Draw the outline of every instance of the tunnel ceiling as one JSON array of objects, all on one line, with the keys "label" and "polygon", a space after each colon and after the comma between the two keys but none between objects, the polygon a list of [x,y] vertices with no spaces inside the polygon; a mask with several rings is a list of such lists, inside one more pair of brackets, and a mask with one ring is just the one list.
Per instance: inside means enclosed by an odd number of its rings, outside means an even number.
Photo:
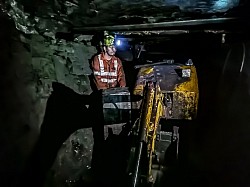
[{"label": "tunnel ceiling", "polygon": [[67,32],[72,28],[80,28],[106,25],[107,26],[135,24],[147,24],[177,21],[213,18],[213,19],[240,16],[243,14],[244,4],[248,1],[236,0],[140,0],[96,0],[92,1],[82,0],[71,0],[67,1],[63,0],[5,0],[5,2],[1,4],[2,10],[10,16],[15,22],[17,29],[28,34],[37,33],[43,34],[52,37],[54,37],[55,32]]}]

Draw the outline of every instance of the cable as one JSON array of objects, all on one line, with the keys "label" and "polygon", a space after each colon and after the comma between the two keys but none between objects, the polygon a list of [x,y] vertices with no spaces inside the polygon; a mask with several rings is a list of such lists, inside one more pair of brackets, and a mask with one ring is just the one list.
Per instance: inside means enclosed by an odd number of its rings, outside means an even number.
[{"label": "cable", "polygon": [[240,71],[241,74],[242,71],[244,66],[245,60],[245,55],[246,57],[245,53],[246,49],[245,44],[246,43],[242,42],[243,51],[242,60]]}]

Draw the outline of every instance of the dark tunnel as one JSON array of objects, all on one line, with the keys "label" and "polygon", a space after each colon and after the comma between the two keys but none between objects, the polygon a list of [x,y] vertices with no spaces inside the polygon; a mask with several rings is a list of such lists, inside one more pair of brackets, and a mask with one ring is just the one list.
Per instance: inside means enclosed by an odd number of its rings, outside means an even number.
[{"label": "dark tunnel", "polygon": [[[222,35],[217,33],[202,33],[197,32],[173,36],[165,42],[161,38],[157,48],[153,44],[150,49],[168,51],[168,55],[175,58],[187,57],[192,59],[197,69],[199,89],[199,96],[198,115],[196,120],[182,129],[181,150],[184,155],[180,166],[171,168],[165,173],[160,186],[203,186],[207,187],[222,186],[232,187],[241,186],[250,186],[250,178],[249,174],[250,166],[250,152],[248,147],[250,143],[250,128],[248,124],[250,120],[250,45],[248,32],[226,34],[225,44],[222,40]],[[1,16],[0,24],[7,27],[0,29],[0,59],[1,63],[0,74],[0,143],[1,147],[0,156],[0,186],[6,187],[27,186],[44,186],[46,176],[53,164],[62,145],[72,133],[83,128],[90,128],[94,121],[99,119],[98,108],[92,109],[91,104],[98,103],[98,96],[78,93],[64,84],[53,82],[51,94],[43,100],[36,100],[31,93],[33,88],[27,86],[32,76],[27,76],[31,70],[25,69],[30,60],[26,47],[21,41],[13,23]],[[105,149],[100,153],[105,170],[98,171],[101,177],[93,180],[102,180],[108,178],[114,181],[107,184],[100,184],[96,181],[98,185],[123,186],[117,182],[123,179],[119,169],[123,169],[125,164],[118,159],[126,156],[128,141],[114,137],[113,141],[107,141]],[[136,72],[131,61],[124,60],[123,64],[129,89],[133,89]],[[64,186],[90,186],[80,179],[80,181]],[[40,117],[42,110],[40,106],[44,107],[45,114]],[[36,126],[39,117],[41,123],[40,127]],[[43,101],[43,105],[36,104]],[[120,54],[122,59],[124,55]]]}]

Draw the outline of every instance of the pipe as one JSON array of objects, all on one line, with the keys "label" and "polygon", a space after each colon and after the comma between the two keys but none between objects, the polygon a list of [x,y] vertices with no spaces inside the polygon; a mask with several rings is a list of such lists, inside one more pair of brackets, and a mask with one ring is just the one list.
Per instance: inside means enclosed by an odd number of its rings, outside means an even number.
[{"label": "pipe", "polygon": [[124,25],[104,26],[83,27],[76,27],[71,30],[75,33],[78,33],[90,31],[101,31],[105,30],[110,31],[114,31],[143,30],[151,30],[163,28],[168,29],[172,27],[178,27],[193,26],[211,24],[215,24],[232,23],[238,20],[237,18],[214,18],[210,19],[202,19],[190,20],[178,21],[174,21],[155,23],[138,24]]}]

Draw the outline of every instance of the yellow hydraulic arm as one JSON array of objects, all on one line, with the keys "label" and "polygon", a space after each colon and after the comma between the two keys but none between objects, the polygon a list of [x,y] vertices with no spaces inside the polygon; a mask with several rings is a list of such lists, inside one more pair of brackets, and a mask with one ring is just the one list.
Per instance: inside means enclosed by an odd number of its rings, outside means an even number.
[{"label": "yellow hydraulic arm", "polygon": [[163,101],[164,96],[161,91],[159,85],[156,83],[151,82],[147,82],[144,88],[143,97],[141,106],[140,111],[140,115],[137,128],[136,127],[137,135],[137,142],[135,146],[135,150],[132,157],[134,158],[132,164],[130,168],[131,186],[135,187],[140,186],[142,181],[145,183],[149,183],[153,182],[152,169],[151,171],[152,165],[152,160],[155,149],[155,145],[157,129],[159,122],[160,118],[165,115]]}]

